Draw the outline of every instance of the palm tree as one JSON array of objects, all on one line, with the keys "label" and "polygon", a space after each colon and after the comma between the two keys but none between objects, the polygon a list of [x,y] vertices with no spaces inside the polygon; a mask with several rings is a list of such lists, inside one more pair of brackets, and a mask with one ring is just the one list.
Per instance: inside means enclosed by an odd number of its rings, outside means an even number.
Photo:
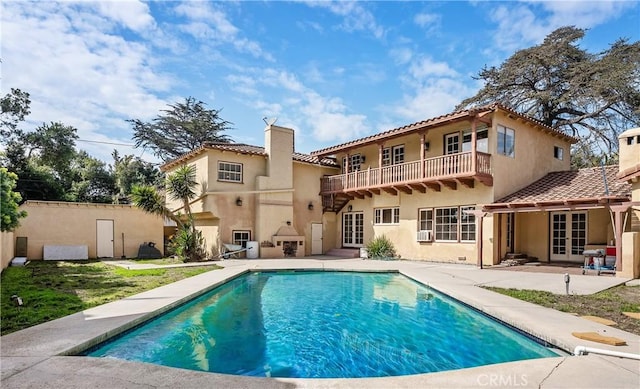
[{"label": "palm tree", "polygon": [[178,230],[176,245],[176,253],[188,260],[196,261],[202,259],[205,254],[202,245],[203,241],[201,232],[196,230],[194,221],[189,202],[197,195],[195,189],[198,184],[196,180],[196,171],[195,166],[182,165],[173,173],[167,177],[165,186],[168,196],[173,200],[181,200],[182,208],[187,217],[186,223],[175,211],[171,211],[166,205],[165,196],[152,186],[144,185],[139,185],[132,188],[131,198],[134,205],[146,212],[166,217],[176,222]]}]

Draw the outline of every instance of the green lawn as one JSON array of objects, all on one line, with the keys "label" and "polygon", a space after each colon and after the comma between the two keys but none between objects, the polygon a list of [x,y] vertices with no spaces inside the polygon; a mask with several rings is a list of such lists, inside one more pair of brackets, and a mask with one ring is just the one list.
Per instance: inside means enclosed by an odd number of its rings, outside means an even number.
[{"label": "green lawn", "polygon": [[[219,268],[214,266],[171,268],[143,270],[130,270],[97,261],[31,261],[26,267],[8,267],[2,271],[0,282],[1,295],[0,314],[1,329],[0,334],[3,335],[116,300],[199,274]],[[17,306],[12,296],[20,296],[24,306]],[[163,263],[162,260],[151,260],[144,263]]]}]

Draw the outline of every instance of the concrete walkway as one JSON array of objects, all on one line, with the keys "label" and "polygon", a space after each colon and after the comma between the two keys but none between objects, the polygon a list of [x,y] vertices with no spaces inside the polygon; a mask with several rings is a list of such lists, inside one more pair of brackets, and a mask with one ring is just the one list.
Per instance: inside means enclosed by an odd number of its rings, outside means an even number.
[{"label": "concrete walkway", "polygon": [[[568,351],[580,346],[630,353],[640,354],[640,337],[623,331],[574,316],[507,297],[478,287],[480,285],[546,290],[556,293],[564,293],[565,287],[563,274],[526,273],[477,269],[471,266],[404,261],[389,261],[309,259],[288,259],[284,260],[230,260],[214,263],[225,267],[146,292],[7,335],[0,338],[1,388],[185,388],[223,387],[228,388],[340,388],[344,387],[391,388],[421,388],[430,387],[455,388],[492,386],[534,388],[640,388],[640,361],[590,354],[586,356],[566,356],[515,362],[444,372],[398,377],[355,379],[298,379],[254,378],[199,372],[103,358],[76,357],[72,355],[165,311],[250,270],[295,269],[378,271],[393,270],[428,285],[501,320]],[[626,281],[619,278],[575,275],[571,277],[570,293],[590,294]],[[581,340],[572,336],[571,332],[595,332],[625,340],[628,345],[615,347]]]}]

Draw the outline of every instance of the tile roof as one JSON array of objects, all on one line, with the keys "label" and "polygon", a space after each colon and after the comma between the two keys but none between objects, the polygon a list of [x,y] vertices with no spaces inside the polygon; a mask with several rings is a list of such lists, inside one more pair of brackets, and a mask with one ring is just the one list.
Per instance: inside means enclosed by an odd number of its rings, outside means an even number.
[{"label": "tile roof", "polygon": [[416,131],[450,122],[462,120],[468,120],[472,117],[477,114],[488,112],[494,112],[501,110],[515,116],[532,123],[546,131],[560,137],[564,138],[570,142],[576,143],[577,139],[546,125],[540,121],[519,113],[512,109],[499,103],[494,103],[489,105],[472,108],[453,112],[403,126],[369,136],[319,150],[311,152],[311,155],[329,155],[339,151],[374,143],[380,140],[407,134]]},{"label": "tile roof", "polygon": [[[251,155],[268,156],[264,148],[264,147],[250,145],[246,144],[234,143],[207,142],[198,148],[166,163],[159,167],[164,171],[172,167],[182,163],[186,160],[200,154],[209,149],[214,150],[233,152],[241,154]],[[294,152],[292,155],[294,161],[319,165],[330,167],[338,167],[338,166],[335,160],[330,158],[320,158],[316,156]]]},{"label": "tile roof", "polygon": [[[500,204],[538,204],[547,202],[591,200],[598,199],[613,199],[617,200],[630,199],[631,195],[631,185],[624,181],[620,180],[616,177],[618,170],[618,164],[601,167],[587,168],[571,171],[552,172],[535,182],[489,205],[496,206]],[[608,189],[607,195],[603,176],[603,168],[605,173]]]}]

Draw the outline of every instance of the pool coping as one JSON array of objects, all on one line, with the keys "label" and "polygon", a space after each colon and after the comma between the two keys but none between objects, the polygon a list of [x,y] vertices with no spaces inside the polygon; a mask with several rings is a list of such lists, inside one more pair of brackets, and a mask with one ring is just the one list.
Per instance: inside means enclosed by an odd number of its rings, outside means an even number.
[{"label": "pool coping", "polygon": [[[501,277],[469,266],[459,266],[407,261],[387,261],[287,259],[276,260],[223,261],[224,268],[204,273],[187,279],[4,336],[0,337],[1,383],[3,388],[40,387],[106,387],[141,387],[198,387],[207,386],[242,387],[469,387],[492,386],[553,387],[562,386],[585,387],[637,387],[640,382],[640,361],[594,355],[576,357],[568,356],[513,362],[451,371],[396,377],[349,379],[313,379],[257,378],[200,372],[112,359],[70,356],[189,300],[249,271],[285,270],[352,271],[397,271],[534,336],[568,351],[579,345],[631,353],[640,353],[640,337],[623,331],[574,316],[507,297],[479,287],[489,279]],[[570,332],[595,332],[624,339],[628,345],[617,347],[581,340],[572,336]],[[552,275],[534,276],[533,282],[542,283]]]}]

